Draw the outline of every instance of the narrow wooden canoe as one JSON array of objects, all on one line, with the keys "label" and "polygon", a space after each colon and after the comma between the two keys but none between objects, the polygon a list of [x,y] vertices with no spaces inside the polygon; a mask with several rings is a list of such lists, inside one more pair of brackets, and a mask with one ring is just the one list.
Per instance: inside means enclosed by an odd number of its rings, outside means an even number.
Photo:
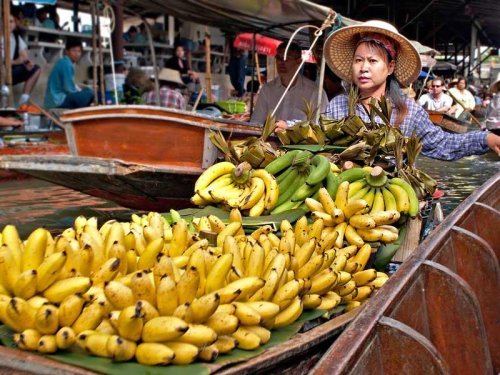
[{"label": "narrow wooden canoe", "polygon": [[311,374],[398,374],[403,372],[410,374],[495,374],[500,372],[500,300],[497,295],[500,284],[499,258],[500,254],[500,174],[499,172],[463,202],[436,228],[378,293],[365,306],[358,316],[334,343],[314,368]]},{"label": "narrow wooden canoe", "polygon": [[468,128],[467,127],[468,123],[460,121],[453,117],[447,114],[437,111],[427,110],[428,113],[431,120],[434,124],[439,126],[445,130],[452,133],[466,133]]},{"label": "narrow wooden canoe", "polygon": [[64,123],[69,147],[73,156],[107,158],[145,165],[170,168],[183,167],[206,168],[214,163],[217,151],[208,138],[209,132],[218,130],[234,139],[252,135],[259,136],[262,130],[260,126],[238,121],[216,118],[190,112],[152,106],[136,105],[120,105],[118,106],[99,106],[80,109],[65,112],[59,119]]}]

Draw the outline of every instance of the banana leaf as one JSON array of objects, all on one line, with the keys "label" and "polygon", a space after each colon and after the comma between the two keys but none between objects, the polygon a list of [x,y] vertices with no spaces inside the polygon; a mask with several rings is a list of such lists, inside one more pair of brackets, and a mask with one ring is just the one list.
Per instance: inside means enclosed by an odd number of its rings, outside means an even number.
[{"label": "banana leaf", "polygon": [[309,151],[313,153],[326,152],[341,152],[347,148],[344,146],[323,145],[305,144],[299,144],[297,145],[282,145],[281,148],[288,150],[305,150]]},{"label": "banana leaf", "polygon": [[[259,227],[263,225],[272,225],[274,230],[277,230],[283,220],[287,220],[291,223],[293,223],[301,217],[306,214],[305,210],[298,208],[277,214],[257,217],[243,217],[243,226],[245,230]],[[217,207],[211,206],[207,206],[203,208],[189,208],[177,211],[186,221],[190,222],[193,217],[199,217],[213,215],[218,216],[224,223],[229,223],[229,212]],[[166,212],[163,216],[170,221],[170,214]]]},{"label": "banana leaf", "polygon": [[[176,375],[181,373],[184,375],[201,375],[210,374],[215,366],[219,368],[228,364],[240,362],[258,355],[267,349],[271,347],[285,342],[302,329],[306,322],[311,322],[312,326],[320,324],[324,319],[319,319],[326,314],[337,315],[344,311],[344,306],[340,305],[329,312],[322,310],[305,311],[298,320],[292,324],[288,326],[272,332],[272,337],[269,342],[256,350],[251,351],[247,351],[236,349],[229,353],[218,358],[214,363],[210,364],[196,363],[185,366],[177,366],[173,365],[163,366],[147,366],[139,364],[135,362],[115,363],[109,359],[91,356],[87,354],[82,350],[78,348],[70,351],[62,351],[56,354],[51,354],[43,355],[39,353],[32,353],[36,355],[44,356],[50,359],[105,374],[115,375],[132,374],[165,375]],[[10,348],[16,348],[12,338],[12,331],[4,325],[0,325],[0,340],[3,345]]]}]

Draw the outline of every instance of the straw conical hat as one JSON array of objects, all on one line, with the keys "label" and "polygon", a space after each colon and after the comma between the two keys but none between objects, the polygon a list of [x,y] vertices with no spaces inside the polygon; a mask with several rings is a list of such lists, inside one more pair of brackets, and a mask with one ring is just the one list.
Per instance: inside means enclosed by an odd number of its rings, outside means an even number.
[{"label": "straw conical hat", "polygon": [[175,83],[181,86],[185,86],[185,85],[181,78],[180,72],[177,70],[166,68],[162,68],[159,73],[157,78],[161,81],[166,81],[170,82]]},{"label": "straw conical hat", "polygon": [[409,40],[400,34],[395,27],[385,21],[372,20],[356,25],[348,26],[340,29],[332,33],[327,39],[325,43],[325,59],[329,67],[341,78],[349,82],[352,80],[352,66],[353,58],[357,42],[365,35],[375,33],[381,34],[395,42],[396,48],[396,61],[394,73],[396,79],[403,85],[408,86],[417,79],[421,69],[421,61],[418,52]]}]

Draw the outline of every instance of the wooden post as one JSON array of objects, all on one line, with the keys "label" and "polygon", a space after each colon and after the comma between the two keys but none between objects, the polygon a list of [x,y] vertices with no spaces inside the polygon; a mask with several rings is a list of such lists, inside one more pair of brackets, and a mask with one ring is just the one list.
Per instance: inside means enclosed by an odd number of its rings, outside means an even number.
[{"label": "wooden post", "polygon": [[9,89],[8,106],[11,107],[13,106],[12,83],[12,62],[10,57],[11,53],[10,36],[10,2],[7,0],[3,0],[2,8],[3,14],[3,33],[5,64],[5,83]]},{"label": "wooden post", "polygon": [[149,23],[147,21],[145,18],[141,17],[146,29],[148,36],[148,41],[151,52],[152,63],[154,68],[155,75],[154,76],[156,103],[157,106],[160,106],[160,90],[158,76],[158,66],[156,60],[156,55],[154,46],[153,39]]},{"label": "wooden post", "polygon": [[123,49],[124,42],[123,35],[123,0],[114,0],[111,4],[115,16],[114,23],[114,28],[111,35],[113,48],[112,52],[115,60],[123,60],[124,56]]},{"label": "wooden post", "polygon": [[98,88],[97,84],[98,80],[98,72],[97,68],[98,62],[98,57],[96,52],[97,50],[97,40],[95,31],[96,27],[96,4],[94,0],[90,4],[91,13],[92,29],[93,30],[92,35],[92,48],[93,52],[92,55],[92,59],[93,67],[92,65],[93,82],[94,100],[94,104],[97,105],[98,103]]},{"label": "wooden post", "polygon": [[[260,72],[259,56],[257,52],[255,54],[254,60],[255,58],[255,64],[257,72],[257,76],[259,84],[262,85],[262,80]],[[253,81],[253,76],[252,79]],[[253,90],[253,85],[252,88]]]},{"label": "wooden post", "polygon": [[422,226],[422,218],[418,216],[414,219],[408,219],[407,224],[406,222],[407,227],[406,236],[403,242],[400,247],[397,251],[392,260],[396,262],[403,262],[408,259],[413,252],[418,246],[420,241],[420,234]]},{"label": "wooden post", "polygon": [[212,92],[211,85],[212,87],[211,66],[211,50],[210,33],[209,35],[208,30],[206,27],[205,34],[205,45],[206,67],[206,81],[207,99],[209,103],[212,103]]},{"label": "wooden post", "polygon": [[99,72],[100,80],[100,85],[101,99],[104,105],[105,103],[105,91],[104,68],[104,59],[103,52],[102,39],[100,23],[100,18],[99,3],[97,0],[96,5],[96,22],[97,36],[98,48],[99,60],[100,74]]}]

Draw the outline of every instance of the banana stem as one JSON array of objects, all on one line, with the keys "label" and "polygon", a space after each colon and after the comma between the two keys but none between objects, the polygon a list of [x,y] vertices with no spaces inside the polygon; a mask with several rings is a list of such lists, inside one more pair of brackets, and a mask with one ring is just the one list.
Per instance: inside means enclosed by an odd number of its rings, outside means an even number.
[{"label": "banana stem", "polygon": [[369,185],[373,187],[381,187],[385,185],[387,181],[387,177],[385,171],[379,166],[375,166],[366,177],[366,179]]}]

